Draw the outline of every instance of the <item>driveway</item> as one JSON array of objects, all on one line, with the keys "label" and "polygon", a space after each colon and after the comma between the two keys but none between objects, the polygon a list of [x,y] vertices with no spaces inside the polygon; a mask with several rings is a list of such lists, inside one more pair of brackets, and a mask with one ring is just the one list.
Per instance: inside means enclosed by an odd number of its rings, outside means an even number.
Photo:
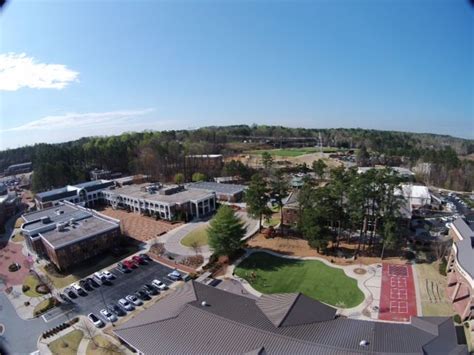
[{"label": "driveway", "polygon": [[54,327],[67,320],[65,316],[61,316],[47,323],[41,318],[37,318],[29,320],[24,320],[18,317],[15,310],[3,291],[0,295],[0,322],[6,327],[3,336],[0,336],[0,348],[5,348],[7,354],[29,354],[37,349],[37,341],[40,335],[45,331]]}]

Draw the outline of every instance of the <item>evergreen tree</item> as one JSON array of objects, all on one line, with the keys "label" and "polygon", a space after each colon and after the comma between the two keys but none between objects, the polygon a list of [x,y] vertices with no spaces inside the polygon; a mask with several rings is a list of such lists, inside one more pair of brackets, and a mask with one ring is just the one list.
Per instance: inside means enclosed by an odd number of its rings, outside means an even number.
[{"label": "evergreen tree", "polygon": [[315,174],[318,179],[322,179],[324,176],[325,170],[327,167],[326,163],[321,159],[319,159],[312,162],[312,168]]},{"label": "evergreen tree", "polygon": [[264,180],[260,174],[256,174],[252,176],[250,184],[245,193],[244,200],[247,205],[247,211],[249,214],[251,216],[259,219],[259,225],[260,231],[262,226],[262,216],[267,215],[272,212],[271,211],[268,206],[269,198],[269,191]]},{"label": "evergreen tree", "polygon": [[289,191],[289,185],[284,176],[281,170],[277,170],[273,176],[270,181],[270,196],[276,203],[279,207],[281,219],[280,227],[282,231],[283,225],[283,216],[282,214],[283,202]]},{"label": "evergreen tree", "polygon": [[211,220],[208,232],[209,245],[214,254],[219,256],[224,255],[229,256],[233,254],[241,248],[243,244],[242,238],[245,236],[246,228],[244,224],[236,214],[233,209],[226,205],[222,205],[219,209],[215,217]]},{"label": "evergreen tree", "polygon": [[202,173],[198,172],[197,172],[192,175],[192,181],[194,182],[198,182],[205,181],[206,179],[206,175]]}]

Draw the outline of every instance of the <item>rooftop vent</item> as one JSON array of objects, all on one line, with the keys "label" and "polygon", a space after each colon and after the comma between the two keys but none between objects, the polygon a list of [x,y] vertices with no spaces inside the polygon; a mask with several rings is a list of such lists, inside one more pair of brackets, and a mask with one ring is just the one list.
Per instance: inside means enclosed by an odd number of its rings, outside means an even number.
[{"label": "rooftop vent", "polygon": [[41,220],[43,224],[46,224],[50,222],[51,221],[49,216],[43,216],[45,217],[41,217]]},{"label": "rooftop vent", "polygon": [[56,209],[55,211],[56,215],[60,215],[64,213],[64,211],[59,209]]},{"label": "rooftop vent", "polygon": [[359,344],[359,346],[363,347],[367,347],[369,344],[370,343],[366,340],[361,340]]},{"label": "rooftop vent", "polygon": [[208,305],[206,301],[202,301],[201,304],[202,307],[206,307]]}]

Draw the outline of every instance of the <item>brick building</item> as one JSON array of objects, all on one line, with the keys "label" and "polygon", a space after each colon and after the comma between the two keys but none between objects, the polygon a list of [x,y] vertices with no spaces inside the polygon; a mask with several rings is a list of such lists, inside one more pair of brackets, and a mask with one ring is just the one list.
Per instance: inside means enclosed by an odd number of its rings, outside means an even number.
[{"label": "brick building", "polygon": [[49,259],[59,270],[66,270],[75,265],[104,252],[119,244],[121,240],[120,221],[101,214],[97,212],[66,201],[58,205],[38,211],[25,214],[22,217],[25,222],[21,228],[29,251],[43,258]]}]

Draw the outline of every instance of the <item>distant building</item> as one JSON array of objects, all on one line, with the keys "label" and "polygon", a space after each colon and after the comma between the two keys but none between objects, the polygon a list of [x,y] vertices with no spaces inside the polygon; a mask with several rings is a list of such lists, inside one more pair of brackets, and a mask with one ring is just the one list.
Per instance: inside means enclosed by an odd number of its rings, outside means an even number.
[{"label": "distant building", "polygon": [[24,163],[16,164],[8,166],[4,172],[5,176],[13,175],[17,174],[26,173],[30,172],[32,169],[32,163],[30,162],[26,162]]},{"label": "distant building", "polygon": [[101,214],[95,211],[68,202],[64,202],[56,206],[25,214],[22,217],[25,222],[21,227],[28,249],[40,257],[49,259],[59,270],[66,270],[73,266],[112,248],[120,243],[120,221]]},{"label": "distant building", "polygon": [[242,178],[239,176],[224,176],[222,177],[215,177],[214,180],[217,183],[232,184],[236,184],[242,181]]},{"label": "distant building", "polygon": [[114,181],[102,180],[91,181],[74,185],[69,185],[65,187],[39,193],[36,194],[35,198],[36,204],[39,209],[42,209],[54,206],[64,201],[67,201],[89,207],[93,206],[99,203],[101,199],[100,191],[106,188],[114,185]]},{"label": "distant building", "polygon": [[360,167],[356,170],[359,174],[364,173],[370,170],[375,169],[383,169],[388,168],[392,170],[398,174],[400,176],[404,178],[413,178],[415,175],[412,171],[406,168],[400,167],[393,167],[377,165],[378,166],[372,167]]},{"label": "distant building", "polygon": [[103,190],[101,194],[104,203],[108,204],[115,208],[125,208],[137,213],[142,213],[151,215],[162,219],[173,220],[180,217],[189,220],[195,217],[199,218],[211,214],[216,208],[216,196],[215,192],[201,189],[191,188],[186,189],[182,186],[174,185],[142,184],[137,185],[128,185],[121,187],[115,187]]},{"label": "distant building", "polygon": [[300,213],[299,203],[298,200],[299,194],[299,190],[293,190],[289,195],[283,202],[282,215],[282,224],[290,226],[297,224]]},{"label": "distant building", "polygon": [[448,317],[412,317],[410,323],[393,323],[372,321],[339,317],[336,309],[315,300],[300,293],[264,295],[256,299],[218,289],[195,281],[190,281],[143,312],[114,328],[113,332],[125,343],[135,349],[138,354],[245,354],[249,355],[298,354],[338,355],[361,354],[404,354],[409,355],[468,354],[466,345],[460,345],[452,319]]},{"label": "distant building", "polygon": [[213,192],[215,192],[218,200],[230,202],[238,202],[242,200],[243,196],[246,186],[242,185],[232,184],[226,184],[214,182],[197,182],[188,184],[187,187],[195,189],[206,190]]},{"label": "distant building", "polygon": [[408,184],[402,184],[400,189],[395,190],[395,196],[402,196],[405,200],[410,211],[410,212],[421,207],[431,204],[431,194],[428,187],[420,185]]},{"label": "distant building", "polygon": [[149,180],[149,176],[141,174],[137,174],[137,175],[115,178],[113,180],[116,186],[120,186],[119,187],[127,185],[137,184],[141,184],[146,182]]},{"label": "distant building", "polygon": [[451,224],[450,235],[453,239],[453,245],[449,259],[447,268],[448,276],[447,294],[450,301],[452,302],[457,314],[459,314],[462,320],[472,320],[474,315],[474,234],[473,227],[462,218],[458,218]]},{"label": "distant building", "polygon": [[8,192],[4,184],[0,184],[0,226],[3,226],[6,220],[14,215],[17,211],[20,203],[20,199],[15,192]]}]

